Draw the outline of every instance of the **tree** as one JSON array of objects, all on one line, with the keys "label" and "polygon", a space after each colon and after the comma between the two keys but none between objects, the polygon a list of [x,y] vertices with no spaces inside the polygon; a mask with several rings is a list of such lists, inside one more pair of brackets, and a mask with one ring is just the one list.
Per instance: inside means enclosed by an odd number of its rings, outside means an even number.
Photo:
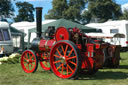
[{"label": "tree", "polygon": [[33,5],[27,2],[17,2],[16,5],[19,9],[18,11],[19,13],[15,19],[16,22],[25,21],[29,21],[30,22],[34,21],[34,14],[33,13],[34,9]]},{"label": "tree", "polygon": [[84,0],[53,0],[52,3],[53,8],[50,10],[49,10],[47,15],[45,15],[45,19],[58,19],[63,18],[74,21],[79,21],[81,19],[81,15],[80,15],[82,10],[84,9],[84,4],[85,6]]},{"label": "tree", "polygon": [[68,7],[67,2],[67,0],[53,0],[52,3],[53,8],[50,10],[49,10],[47,15],[45,15],[45,18],[48,19],[55,19],[64,18],[64,14]]},{"label": "tree", "polygon": [[116,4],[115,0],[86,0],[86,2],[88,5],[88,12],[91,14],[92,18],[100,18],[100,21],[98,22],[104,22],[108,20],[109,19],[119,19],[119,18],[121,15],[121,10],[120,5]]},{"label": "tree", "polygon": [[81,21],[82,23],[80,24],[86,24],[90,22],[92,16],[90,12],[88,10],[84,10],[82,14],[81,15]]},{"label": "tree", "polygon": [[13,13],[14,11],[13,4],[12,6],[11,0],[0,0],[0,17],[1,19],[10,18],[15,14]]},{"label": "tree", "polygon": [[85,8],[85,4],[84,0],[69,0],[68,7],[68,8],[65,12],[65,18],[73,21],[79,22],[81,19],[81,13],[84,8]]},{"label": "tree", "polygon": [[122,20],[128,20],[128,10],[124,10],[124,11],[123,15],[119,18]]}]

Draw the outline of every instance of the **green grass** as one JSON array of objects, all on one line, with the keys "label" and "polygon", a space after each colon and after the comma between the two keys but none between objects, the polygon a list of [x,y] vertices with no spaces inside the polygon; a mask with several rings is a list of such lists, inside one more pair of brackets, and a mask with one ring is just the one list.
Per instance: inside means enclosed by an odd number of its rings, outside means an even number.
[{"label": "green grass", "polygon": [[81,75],[78,80],[65,79],[61,79],[55,76],[52,72],[48,71],[43,71],[41,67],[39,66],[36,72],[28,74],[24,72],[21,68],[20,64],[6,64],[0,65],[0,85],[128,85],[128,52],[126,53],[121,53],[121,56],[120,67],[116,69],[101,69],[94,75],[89,76],[85,75]]}]

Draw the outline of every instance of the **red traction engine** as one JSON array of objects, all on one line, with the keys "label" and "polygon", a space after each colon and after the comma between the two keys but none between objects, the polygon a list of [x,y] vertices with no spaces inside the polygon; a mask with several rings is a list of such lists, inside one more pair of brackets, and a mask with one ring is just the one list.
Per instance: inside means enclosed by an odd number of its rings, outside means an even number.
[{"label": "red traction engine", "polygon": [[89,38],[77,28],[71,28],[59,27],[59,28],[55,30],[56,29],[52,26],[48,27],[48,29],[42,34],[44,34],[42,38],[42,35],[41,30],[42,8],[36,8],[37,24],[37,38],[34,39],[31,44],[31,50],[28,50],[24,51],[21,57],[21,65],[23,69],[26,73],[31,73],[35,72],[38,66],[38,62],[39,62],[42,68],[47,71],[50,70],[52,70],[55,75],[59,77],[64,79],[69,78],[75,78],[79,73],[84,72],[91,74],[94,74],[98,69],[102,67],[105,61],[104,52],[103,54],[103,49],[105,49],[107,45],[103,43],[101,44],[95,42]]}]

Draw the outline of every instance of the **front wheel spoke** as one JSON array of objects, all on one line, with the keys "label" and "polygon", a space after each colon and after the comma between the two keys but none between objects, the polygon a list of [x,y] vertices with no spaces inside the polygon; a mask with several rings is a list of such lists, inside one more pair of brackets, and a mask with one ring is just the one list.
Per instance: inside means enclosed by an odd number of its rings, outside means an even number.
[{"label": "front wheel spoke", "polygon": [[68,60],[76,58],[76,56],[71,56],[73,57],[69,57],[65,60]]},{"label": "front wheel spoke", "polygon": [[32,56],[34,55],[30,56],[30,60],[35,56]]},{"label": "front wheel spoke", "polygon": [[24,65],[25,64],[28,63],[23,61]]},{"label": "front wheel spoke", "polygon": [[61,64],[61,65],[57,67],[57,70],[59,70],[63,64]]},{"label": "front wheel spoke", "polygon": [[70,62],[72,64],[76,66],[76,63],[75,63],[71,61],[67,61]]},{"label": "front wheel spoke", "polygon": [[24,60],[30,60],[27,58],[23,57]]},{"label": "front wheel spoke", "polygon": [[26,58],[28,59],[28,55],[29,54],[25,53]]},{"label": "front wheel spoke", "polygon": [[25,67],[29,70],[29,65],[28,63]]},{"label": "front wheel spoke", "polygon": [[35,65],[31,63],[31,70],[34,65],[35,67]]},{"label": "front wheel spoke", "polygon": [[35,62],[37,60],[32,60],[32,62]]},{"label": "front wheel spoke", "polygon": [[57,61],[52,62],[55,64],[61,62],[61,60],[59,60]]}]

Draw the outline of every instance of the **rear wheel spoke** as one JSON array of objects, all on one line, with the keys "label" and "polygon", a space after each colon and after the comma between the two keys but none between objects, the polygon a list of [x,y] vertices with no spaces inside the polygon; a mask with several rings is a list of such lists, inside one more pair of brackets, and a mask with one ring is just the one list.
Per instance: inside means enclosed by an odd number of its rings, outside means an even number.
[{"label": "rear wheel spoke", "polygon": [[73,70],[67,63],[67,67],[73,72]]},{"label": "rear wheel spoke", "polygon": [[63,54],[65,52],[62,44],[61,46],[61,50],[62,48]]},{"label": "rear wheel spoke", "polygon": [[64,51],[64,56],[66,56],[67,48],[68,50],[68,45],[66,45],[65,52]]},{"label": "rear wheel spoke", "polygon": [[73,48],[68,55],[69,56],[72,54],[73,50]]},{"label": "rear wheel spoke", "polygon": [[76,66],[77,64],[71,61],[67,61]]},{"label": "rear wheel spoke", "polygon": [[68,66],[66,67],[67,75],[69,74],[68,71]]},{"label": "rear wheel spoke", "polygon": [[59,60],[57,61],[52,62],[55,64],[61,62],[61,60]]},{"label": "rear wheel spoke", "polygon": [[60,58],[60,56],[54,54],[55,57]]},{"label": "rear wheel spoke", "polygon": [[62,56],[62,55],[58,49],[59,48],[56,49],[59,55]]},{"label": "rear wheel spoke", "polygon": [[71,56],[73,57],[69,57],[65,60],[68,60],[76,58],[76,56]]},{"label": "rear wheel spoke", "polygon": [[62,65],[61,75],[62,74],[63,74],[64,65]]},{"label": "rear wheel spoke", "polygon": [[63,64],[62,64],[58,66],[57,69],[58,71],[60,69]]}]

